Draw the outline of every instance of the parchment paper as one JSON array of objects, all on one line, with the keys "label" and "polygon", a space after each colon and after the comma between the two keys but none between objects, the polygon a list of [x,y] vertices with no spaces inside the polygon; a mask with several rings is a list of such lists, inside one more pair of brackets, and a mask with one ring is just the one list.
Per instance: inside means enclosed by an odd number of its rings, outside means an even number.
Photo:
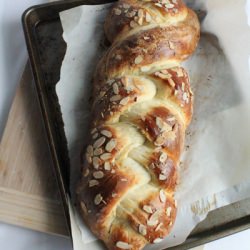
[{"label": "parchment paper", "polygon": [[[157,249],[178,244],[184,241],[195,225],[206,217],[208,211],[248,197],[250,192],[250,135],[249,131],[250,119],[250,93],[249,89],[250,79],[248,60],[250,53],[250,31],[247,21],[245,1],[221,0],[199,1],[187,1],[189,5],[201,14],[202,36],[198,47],[194,55],[183,66],[188,69],[195,98],[193,120],[186,134],[186,144],[180,168],[180,183],[177,189],[176,196],[179,206],[176,223],[170,236],[159,244],[148,247],[152,249]],[[62,111],[71,162],[71,181],[73,189],[79,170],[79,155],[84,142],[89,113],[89,102],[88,98],[91,90],[91,79],[96,63],[102,54],[103,22],[109,5],[97,6],[84,6],[65,11],[60,14],[64,32],[63,37],[67,44],[67,51],[61,69],[61,78],[57,86],[57,92]],[[72,206],[71,213],[74,245],[74,249],[101,249],[102,245],[97,243]]]}]

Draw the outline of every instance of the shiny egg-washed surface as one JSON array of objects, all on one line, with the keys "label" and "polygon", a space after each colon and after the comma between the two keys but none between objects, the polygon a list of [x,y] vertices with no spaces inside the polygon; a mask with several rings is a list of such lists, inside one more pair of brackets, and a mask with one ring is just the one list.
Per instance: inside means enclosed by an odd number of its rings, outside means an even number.
[{"label": "shiny egg-washed surface", "polygon": [[194,52],[199,39],[200,31],[198,19],[193,11],[189,9],[179,0],[121,0],[114,4],[107,17],[105,24],[105,32],[112,45],[100,61],[97,67],[94,81],[93,96],[94,96],[91,127],[87,148],[82,160],[82,177],[77,190],[79,206],[83,217],[91,229],[106,245],[110,249],[142,249],[147,243],[158,243],[169,234],[175,220],[177,208],[174,198],[174,193],[178,176],[177,169],[184,142],[185,131],[192,117],[193,94],[191,90],[187,72],[179,64]]}]

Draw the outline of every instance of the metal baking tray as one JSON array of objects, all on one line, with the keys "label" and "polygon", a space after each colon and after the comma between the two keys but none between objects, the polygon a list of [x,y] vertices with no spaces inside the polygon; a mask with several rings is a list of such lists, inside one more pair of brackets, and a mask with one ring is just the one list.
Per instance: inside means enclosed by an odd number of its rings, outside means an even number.
[{"label": "metal baking tray", "polygon": [[[55,86],[59,79],[61,65],[66,49],[66,45],[62,37],[62,28],[59,17],[59,12],[83,4],[102,4],[106,2],[112,2],[112,0],[75,0],[71,1],[62,1],[46,4],[34,6],[25,11],[22,18],[24,32],[30,61],[35,81],[37,95],[39,100],[42,115],[42,119],[46,129],[48,143],[53,161],[54,170],[60,191],[65,214],[68,223],[69,233],[70,231],[70,224],[67,200],[67,194],[69,194],[69,168],[70,168],[68,155],[66,138],[64,132],[64,126],[57,95],[56,96]],[[168,249],[188,249],[220,238],[246,229],[250,227],[250,199],[247,199],[215,210],[209,213],[207,218],[194,229],[186,241],[182,244]]]}]

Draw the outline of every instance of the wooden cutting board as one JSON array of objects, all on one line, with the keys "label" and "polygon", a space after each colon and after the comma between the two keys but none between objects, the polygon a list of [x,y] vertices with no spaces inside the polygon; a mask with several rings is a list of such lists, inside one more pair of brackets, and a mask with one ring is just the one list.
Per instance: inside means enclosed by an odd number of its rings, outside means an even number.
[{"label": "wooden cutting board", "polygon": [[44,232],[67,236],[68,233],[56,181],[54,176],[52,163],[45,135],[44,129],[36,95],[31,70],[28,64],[25,69],[15,96],[9,115],[7,123],[0,145],[0,221]]}]

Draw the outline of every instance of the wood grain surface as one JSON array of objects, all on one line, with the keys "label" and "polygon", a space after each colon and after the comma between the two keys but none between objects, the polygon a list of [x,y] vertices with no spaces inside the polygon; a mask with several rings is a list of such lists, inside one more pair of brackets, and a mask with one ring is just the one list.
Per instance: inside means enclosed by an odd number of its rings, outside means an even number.
[{"label": "wood grain surface", "polygon": [[52,163],[47,143],[44,129],[33,82],[31,70],[28,64],[25,69],[15,96],[9,115],[6,127],[0,145],[0,221],[17,225],[40,231],[67,236],[68,234],[58,189],[54,175]]}]

